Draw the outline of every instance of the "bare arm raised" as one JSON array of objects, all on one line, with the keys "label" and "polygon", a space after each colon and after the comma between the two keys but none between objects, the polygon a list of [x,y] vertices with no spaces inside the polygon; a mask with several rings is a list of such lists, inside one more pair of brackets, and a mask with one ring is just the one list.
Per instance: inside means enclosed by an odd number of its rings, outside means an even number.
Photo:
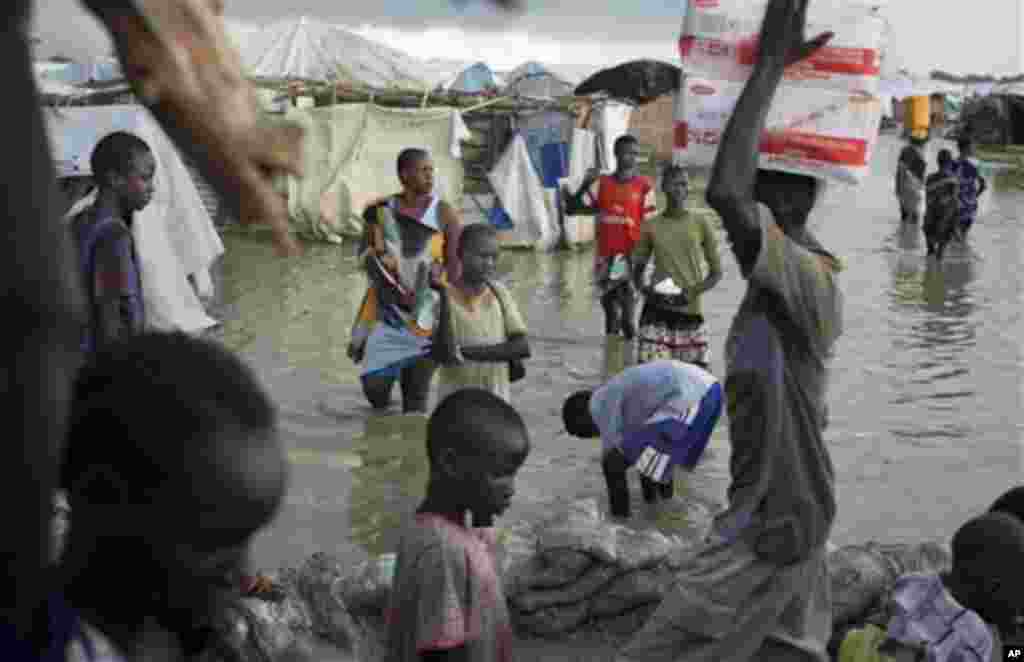
[{"label": "bare arm raised", "polygon": [[767,115],[786,66],[806,58],[825,45],[832,37],[832,33],[824,33],[807,42],[804,38],[808,0],[772,0],[768,5],[761,31],[759,58],[724,131],[720,148],[715,161],[706,195],[708,203],[720,216],[745,275],[752,266],[760,249],[760,221],[755,191],[761,136],[765,128]]}]

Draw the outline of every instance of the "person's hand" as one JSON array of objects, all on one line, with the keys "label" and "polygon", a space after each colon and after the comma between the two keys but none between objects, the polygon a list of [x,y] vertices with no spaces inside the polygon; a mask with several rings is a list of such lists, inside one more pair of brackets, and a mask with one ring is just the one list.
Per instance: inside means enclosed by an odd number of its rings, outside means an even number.
[{"label": "person's hand", "polygon": [[283,173],[302,175],[302,128],[291,124],[274,123],[260,114],[253,88],[245,76],[240,57],[230,42],[223,25],[221,0],[138,0],[126,9],[112,9],[102,0],[86,0],[110,31],[126,76],[136,94],[182,151],[193,158],[201,171],[242,223],[270,225],[279,254],[292,255],[302,252],[290,234],[286,203],[273,186],[272,176]]},{"label": "person's hand", "polygon": [[788,66],[808,58],[827,44],[835,34],[831,32],[825,32],[808,41],[805,37],[807,7],[810,0],[770,0],[762,25],[758,47],[760,52],[759,62],[768,62],[775,65]]},{"label": "person's hand", "polygon": [[592,167],[587,170],[584,177],[583,181],[584,183],[583,188],[587,188],[591,184],[596,181],[601,176],[601,172],[600,168],[596,167]]}]

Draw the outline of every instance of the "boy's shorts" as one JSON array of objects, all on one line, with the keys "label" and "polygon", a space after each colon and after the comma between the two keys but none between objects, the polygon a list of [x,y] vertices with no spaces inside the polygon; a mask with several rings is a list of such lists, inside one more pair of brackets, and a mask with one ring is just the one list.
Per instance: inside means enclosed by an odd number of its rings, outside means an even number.
[{"label": "boy's shorts", "polygon": [[667,418],[650,423],[625,436],[620,448],[627,461],[643,475],[658,482],[671,480],[671,468],[678,465],[690,470],[696,466],[706,447],[721,414],[723,403],[723,394],[721,383],[711,385],[697,407],[693,408],[686,417]]}]

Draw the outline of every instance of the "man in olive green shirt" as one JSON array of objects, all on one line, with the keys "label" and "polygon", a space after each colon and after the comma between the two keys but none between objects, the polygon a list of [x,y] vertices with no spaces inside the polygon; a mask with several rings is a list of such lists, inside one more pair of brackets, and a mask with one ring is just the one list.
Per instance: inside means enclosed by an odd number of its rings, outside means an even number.
[{"label": "man in olive green shirt", "polygon": [[[701,305],[701,295],[718,284],[722,277],[722,272],[715,230],[706,216],[690,214],[685,207],[689,184],[687,173],[683,168],[669,164],[662,175],[662,188],[666,196],[667,207],[662,215],[648,220],[642,227],[641,236],[633,251],[634,277],[638,289],[645,292],[647,297],[640,321],[638,361],[643,362],[660,359],[673,359],[708,367],[709,354]],[[654,258],[654,273],[651,285],[644,289],[643,278],[646,265],[652,254]]]}]

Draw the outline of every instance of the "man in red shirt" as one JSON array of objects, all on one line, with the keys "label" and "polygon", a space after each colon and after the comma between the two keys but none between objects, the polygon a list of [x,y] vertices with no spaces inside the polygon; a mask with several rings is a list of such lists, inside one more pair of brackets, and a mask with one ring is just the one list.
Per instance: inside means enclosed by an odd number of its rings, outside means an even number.
[{"label": "man in red shirt", "polygon": [[[612,175],[601,175],[598,169],[590,169],[575,197],[577,213],[597,215],[597,246],[595,254],[595,282],[605,314],[606,335],[622,333],[628,340],[635,336],[635,297],[630,277],[632,270],[630,255],[640,236],[641,224],[647,215],[656,210],[653,188],[648,178],[637,174],[639,151],[638,139],[626,133],[614,142],[616,169]],[[590,194],[592,205],[583,205],[579,199],[586,193]]]}]

